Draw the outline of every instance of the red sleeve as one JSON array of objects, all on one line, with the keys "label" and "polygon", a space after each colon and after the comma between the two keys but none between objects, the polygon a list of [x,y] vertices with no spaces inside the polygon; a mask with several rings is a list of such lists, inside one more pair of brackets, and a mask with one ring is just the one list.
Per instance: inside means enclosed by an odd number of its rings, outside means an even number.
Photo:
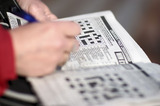
[{"label": "red sleeve", "polygon": [[4,29],[0,26],[0,95],[1,97],[3,93],[8,86],[8,84],[7,84],[9,80],[12,80],[16,78],[15,68],[14,61],[14,54],[12,45],[12,41],[10,35],[8,31]]}]

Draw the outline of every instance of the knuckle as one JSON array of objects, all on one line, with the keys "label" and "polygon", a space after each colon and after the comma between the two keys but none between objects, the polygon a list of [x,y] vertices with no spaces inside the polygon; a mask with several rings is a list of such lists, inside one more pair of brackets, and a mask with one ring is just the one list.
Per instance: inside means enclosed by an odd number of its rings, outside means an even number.
[{"label": "knuckle", "polygon": [[51,23],[47,23],[47,27],[45,28],[49,31],[53,31],[57,29],[56,28],[55,25]]},{"label": "knuckle", "polygon": [[63,48],[65,44],[64,43],[62,40],[59,40],[55,41],[54,45],[55,49],[57,49],[58,50]]},{"label": "knuckle", "polygon": [[[46,33],[48,33],[52,31],[53,30],[53,26],[49,23],[41,23],[42,28],[41,26],[41,32]],[[43,25],[43,26],[42,27],[42,25]]]},{"label": "knuckle", "polygon": [[69,45],[70,50],[69,48],[70,52],[71,51],[75,43],[72,41],[71,41]]},{"label": "knuckle", "polygon": [[71,27],[73,30],[75,34],[76,35],[80,33],[80,25],[78,23],[71,21],[70,24],[71,22]]},{"label": "knuckle", "polygon": [[53,71],[52,67],[48,67],[50,68],[46,69],[45,73],[46,75],[51,73]]}]

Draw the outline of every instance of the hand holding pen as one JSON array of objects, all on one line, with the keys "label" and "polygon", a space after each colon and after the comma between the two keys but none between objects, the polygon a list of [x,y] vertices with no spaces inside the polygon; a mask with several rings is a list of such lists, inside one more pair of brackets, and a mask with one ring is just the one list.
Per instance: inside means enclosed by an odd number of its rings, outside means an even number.
[{"label": "hand holding pen", "polygon": [[17,0],[18,3],[23,10],[34,17],[36,17],[34,18],[38,21],[52,21],[58,18],[50,11],[50,9],[40,0]]},{"label": "hand holding pen", "polygon": [[[80,33],[80,26],[77,24],[73,22],[67,21],[58,21],[48,20],[53,18],[36,18],[36,16],[33,16],[33,17],[27,13],[23,11],[17,12],[13,11],[15,14],[33,23],[24,25],[9,31],[12,39],[15,56],[15,64],[16,72],[18,75],[25,76],[33,76],[31,77],[39,76],[43,76],[51,73],[56,70],[57,66],[61,66],[62,65],[68,60],[70,53],[72,50],[74,46],[77,41],[74,37]],[[37,3],[37,1],[41,2],[39,0],[35,0]],[[25,1],[29,1],[27,0],[22,0]],[[33,1],[34,3],[34,0],[30,0]],[[33,18],[35,17],[36,19]]]}]

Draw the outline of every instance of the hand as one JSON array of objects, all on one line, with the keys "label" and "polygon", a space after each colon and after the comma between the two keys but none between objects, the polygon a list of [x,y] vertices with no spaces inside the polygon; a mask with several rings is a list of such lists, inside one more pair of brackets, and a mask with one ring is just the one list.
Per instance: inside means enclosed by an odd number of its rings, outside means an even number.
[{"label": "hand", "polygon": [[71,51],[76,41],[75,39],[75,35],[77,35],[80,33],[80,29],[79,25],[75,24],[74,22],[62,21],[57,21],[55,22],[48,22],[34,23],[22,26],[16,29],[11,30],[9,31],[11,35],[13,42],[13,47],[15,52],[16,68],[18,74],[24,76],[40,76],[48,74],[54,71],[55,69],[58,65],[62,65],[68,59],[70,51]]},{"label": "hand", "polygon": [[53,14],[52,13],[49,9],[44,3],[39,0],[17,0],[17,1],[23,10],[27,12],[33,16],[39,21],[51,21],[57,19],[57,17]]}]

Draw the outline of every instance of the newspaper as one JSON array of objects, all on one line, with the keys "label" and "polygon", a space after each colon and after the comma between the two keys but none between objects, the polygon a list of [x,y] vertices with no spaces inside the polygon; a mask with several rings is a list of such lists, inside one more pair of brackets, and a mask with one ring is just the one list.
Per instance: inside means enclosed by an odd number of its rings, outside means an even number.
[{"label": "newspaper", "polygon": [[71,20],[76,22],[80,24],[81,28],[81,34],[75,37],[80,42],[80,47],[78,51],[74,51],[71,53],[69,61],[62,68],[62,70],[68,70],[87,67],[100,66],[118,64],[125,64],[139,62],[151,62],[143,51],[131,37],[117,21],[111,11],[103,11],[105,12],[101,12],[84,15],[67,18],[66,18],[62,20]]},{"label": "newspaper", "polygon": [[136,64],[113,65],[109,66],[93,68],[78,69],[77,71],[57,72],[56,73],[43,78],[32,78],[31,80],[33,87],[36,91],[38,96],[44,105],[45,106],[156,106],[154,105],[159,106],[160,104],[160,66],[156,64],[150,63],[140,63]]},{"label": "newspaper", "polygon": [[139,46],[118,22],[111,11],[105,11],[83,15],[75,16],[67,18],[61,19],[58,21],[65,20],[69,20],[74,21],[80,24],[81,28],[81,34],[76,36],[76,38],[79,42],[80,46],[77,51],[72,51],[69,59],[65,65],[61,69],[50,75],[40,78],[28,78],[40,100],[44,106],[143,106],[147,106],[160,105],[160,86],[160,73],[159,75],[160,66],[156,64],[151,63],[147,56]]},{"label": "newspaper", "polygon": [[20,26],[24,25],[28,23],[27,20],[24,19],[18,16],[17,16],[14,14],[10,12],[7,12],[8,19],[9,21],[10,29],[14,29]]}]

